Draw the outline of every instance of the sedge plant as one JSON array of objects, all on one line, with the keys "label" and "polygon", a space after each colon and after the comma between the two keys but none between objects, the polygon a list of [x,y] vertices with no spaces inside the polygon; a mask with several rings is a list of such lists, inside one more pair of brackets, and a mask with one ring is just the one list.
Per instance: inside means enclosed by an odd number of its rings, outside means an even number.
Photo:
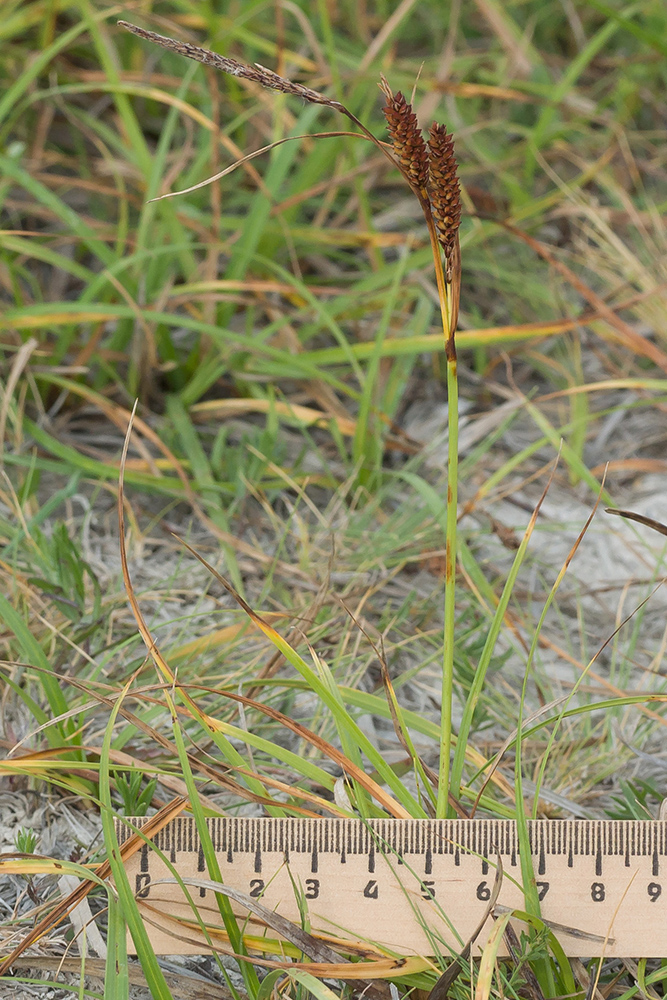
[{"label": "sedge plant", "polygon": [[[385,99],[384,111],[390,143],[382,142],[342,103],[307,87],[285,78],[262,66],[250,66],[192,44],[155,33],[121,20],[118,24],[140,37],[231,75],[245,79],[277,92],[296,96],[309,103],[327,107],[347,117],[360,131],[353,134],[372,142],[397,167],[419,202],[426,222],[432,251],[445,346],[447,374],[448,422],[448,444],[445,557],[444,627],[440,745],[436,818],[449,816],[450,759],[452,740],[452,712],[454,676],[458,459],[458,388],[456,338],[461,278],[459,231],[461,215],[461,200],[453,138],[442,123],[435,122],[430,126],[428,141],[424,139],[412,106],[400,91],[394,93],[386,79],[381,77],[380,89]],[[326,137],[332,133],[318,133],[319,137]]]},{"label": "sedge plant", "polygon": [[[434,122],[425,139],[410,103],[382,78],[380,88],[385,100],[384,110],[390,142],[381,142],[343,104],[260,67],[247,66],[198,47],[124,24],[135,35],[210,66],[283,94],[292,95],[309,104],[327,107],[348,118],[356,131],[321,134],[355,136],[371,142],[398,169],[421,206],[430,239],[440,304],[445,347],[449,412],[449,445],[448,484],[445,516],[440,518],[442,507],[439,495],[430,503],[427,483],[414,477],[414,484],[442,525],[446,540],[444,661],[442,671],[442,716],[440,725],[402,707],[384,670],[384,695],[358,690],[348,678],[349,687],[339,683],[325,662],[313,657],[314,665],[305,661],[269,624],[270,616],[258,617],[233,590],[229,590],[259,630],[275,646],[277,656],[291,665],[297,676],[274,678],[270,672],[254,678],[246,695],[188,683],[168,663],[180,663],[195,655],[193,643],[169,651],[165,660],[157,650],[132,598],[131,583],[125,580],[141,634],[160,673],[163,685],[138,692],[136,712],[156,713],[167,701],[172,717],[174,741],[160,740],[163,753],[171,755],[166,766],[168,775],[184,783],[186,792],[149,821],[153,824],[165,822],[190,803],[201,831],[206,830],[203,809],[214,810],[213,799],[202,798],[202,806],[198,806],[198,789],[213,780],[239,798],[263,806],[270,815],[348,815],[353,812],[363,818],[382,814],[403,818],[428,815],[446,816],[451,810],[460,807],[459,797],[472,799],[472,815],[478,806],[501,816],[520,815],[525,804],[494,763],[485,760],[469,741],[473,720],[479,718],[478,708],[483,705],[485,678],[492,667],[497,641],[507,613],[509,601],[537,514],[537,509],[522,541],[499,600],[481,572],[463,538],[457,540],[458,424],[456,352],[456,332],[461,268],[458,236],[461,208],[453,141],[444,126]],[[143,938],[136,900],[122,880],[122,862],[147,839],[153,827],[142,827],[142,840],[136,833],[117,850],[111,821],[113,806],[108,785],[115,783],[116,799],[123,799],[124,811],[136,815],[144,810],[154,788],[151,783],[141,791],[138,775],[146,777],[146,770],[139,759],[134,766],[126,753],[116,758],[118,747],[111,738],[114,724],[122,718],[132,727],[148,726],[124,705],[121,695],[110,720],[103,748],[78,743],[83,715],[74,717],[53,679],[46,656],[7,603],[5,618],[26,651],[26,656],[49,682],[45,687],[54,719],[47,727],[47,716],[36,705],[34,714],[53,742],[52,753],[67,770],[68,784],[93,801],[94,790],[89,776],[98,768],[103,791],[100,798],[107,845],[116,873],[122,898],[110,897],[106,997],[127,996],[127,983],[121,983],[116,971],[123,965],[125,919],[138,936],[137,948],[154,996],[170,996],[145,934]],[[131,467],[126,470],[126,480],[136,486],[151,483],[155,489],[188,498],[194,510],[199,511],[199,500],[204,501],[213,482],[208,460],[189,420],[192,413],[202,414],[211,401],[192,406],[193,400],[211,384],[211,370],[202,364],[177,406],[173,398],[169,401],[170,415],[188,454],[191,472],[198,486],[199,497],[195,496],[184,471],[156,434],[150,439],[167,462],[179,471],[179,477],[161,477],[153,479]],[[486,602],[491,620],[482,649],[474,657],[474,673],[456,739],[452,733],[452,703],[454,672],[455,630],[459,654],[465,643],[461,617],[455,626],[455,569],[458,559],[472,585]],[[431,350],[435,345],[431,337],[411,338],[423,346],[404,345],[402,340],[393,341],[382,355],[376,344],[347,344],[332,313],[323,314],[331,333],[339,340],[337,347],[272,360],[271,376],[284,374],[323,375],[315,366],[345,361],[360,379],[364,377],[361,362],[375,350],[374,360],[405,350]],[[71,567],[69,558],[51,566],[42,559],[38,582],[64,616],[75,617],[84,611],[83,597],[89,583],[95,586],[87,567]],[[420,795],[414,798],[398,767],[391,766],[355,722],[354,712],[366,713],[393,721],[395,727],[405,739],[404,748],[416,767]],[[311,692],[337,735],[334,746],[317,733],[275,709],[254,699],[258,686],[270,692]],[[577,715],[607,709],[625,710],[630,705],[638,705],[640,713],[651,713],[641,692],[629,696],[563,709],[531,726],[529,719],[507,742],[504,749],[516,748],[517,774],[521,772],[521,742],[544,727],[557,726]],[[249,996],[263,998],[287,990],[286,974],[298,997],[301,991],[329,1000],[336,995],[308,972],[287,964],[263,980],[260,988],[253,971],[248,967],[244,972]],[[372,978],[380,972],[406,988],[431,989],[437,972],[426,959],[421,967],[416,958],[411,966],[377,954],[374,961],[355,965],[355,976]],[[103,274],[93,275],[77,260],[56,257],[55,251],[40,250],[85,281],[90,278],[89,301],[95,300],[102,282],[108,279],[111,261],[107,244],[87,228],[86,220],[67,214],[65,219],[106,266]],[[147,156],[145,142],[135,121],[131,119],[125,94],[119,95],[118,114],[147,174],[152,161],[148,194],[155,192],[173,123],[164,126],[157,157]],[[42,447],[73,463],[86,474],[107,478],[115,477],[117,470],[52,439],[43,426],[25,420],[27,427]],[[552,442],[557,449],[561,429],[551,426],[543,412],[527,400],[526,411],[532,415],[543,437],[487,478],[477,497],[488,494],[525,458],[544,443]],[[84,399],[108,413],[118,426],[125,426],[127,413],[96,390],[55,373],[36,370],[37,379]],[[534,965],[546,994],[576,995],[577,990],[564,956],[558,954],[556,940],[549,944],[558,964],[562,981],[554,984],[538,967],[540,937],[530,944],[531,951],[516,963],[515,977],[520,980],[521,967]],[[205,323],[192,316],[151,311],[149,320],[174,324],[206,336],[236,338],[235,345],[248,345],[251,338],[234,331],[224,331],[222,323]],[[495,968],[502,996],[516,996],[514,981],[503,982],[503,968],[495,962],[503,928],[499,928],[490,942],[478,979],[477,996],[488,996]],[[579,453],[584,439],[583,426],[574,422],[564,429],[571,435],[563,451],[564,460],[576,476],[596,486]],[[266,939],[258,943],[233,923],[232,913],[221,906],[223,921],[228,930],[227,948],[237,954],[268,950]],[[0,119],[16,95],[18,86],[26,86],[51,56],[74,37],[72,28],[40,56],[0,103]],[[374,379],[367,375],[355,442],[354,460],[368,461],[370,450],[365,440],[363,409],[372,410]],[[225,772],[186,747],[196,727],[203,731],[225,763]],[[440,744],[439,774],[422,765],[410,731]],[[30,876],[30,872],[49,873],[56,868],[49,859],[22,858],[5,861],[5,871]],[[25,758],[10,764],[16,774],[46,774],[53,784],[60,774],[52,762]],[[305,744],[309,753],[298,755],[278,741],[269,739],[268,722],[282,726]],[[301,778],[293,787],[280,779],[281,773],[256,769],[252,756],[253,751],[280,764]],[[436,982],[433,996],[446,996],[454,980],[467,962],[470,952],[463,949],[460,958],[449,964],[449,979]],[[332,800],[337,784],[329,770],[316,764],[312,754],[321,754],[345,774],[345,788],[339,804]],[[102,320],[133,320],[135,313],[132,306],[114,303],[110,308],[105,302],[103,311],[95,314]],[[88,886],[49,917],[52,927],[90,886],[96,877],[105,880],[110,866],[106,862],[89,877]],[[467,331],[458,337],[459,347],[493,343],[493,331]],[[150,251],[163,256],[192,253],[193,246],[176,238]],[[233,725],[222,701],[254,713],[254,726]],[[664,982],[664,969],[647,976],[640,965],[641,993],[638,985],[623,996],[645,995],[650,984]],[[297,408],[272,399],[252,402],[268,404],[270,417],[294,418]],[[527,325],[521,335],[543,336],[546,331],[559,332],[576,324],[569,319],[556,325]],[[537,914],[539,908],[527,893],[525,914],[520,919],[538,931],[545,932]],[[535,149],[544,145],[547,118],[556,112],[550,103],[535,132]],[[464,768],[472,769],[486,780],[478,796],[463,778]],[[297,958],[307,952],[304,948],[282,942],[276,945],[275,955]],[[106,696],[69,676],[66,682],[107,706]],[[30,178],[30,191],[39,194],[48,206],[56,201],[35,177]],[[604,302],[589,300],[594,312],[586,318],[610,317],[611,310]],[[210,843],[202,841],[210,878],[215,880],[215,860]],[[229,531],[216,494],[211,489],[219,529]],[[229,643],[229,628],[205,639],[207,645]],[[250,260],[252,241],[243,239],[236,263]],[[530,852],[526,847],[527,825],[522,822],[519,831],[522,842],[522,858],[530,865]],[[303,283],[298,290],[312,308],[317,308],[318,300]],[[38,939],[47,924],[39,924],[21,946],[21,950]],[[20,179],[19,167],[8,157],[5,168],[9,177]],[[505,801],[485,796],[486,783],[495,785]],[[141,224],[137,255],[145,254],[146,228]],[[24,252],[27,244],[10,233],[4,239]],[[658,361],[661,356],[653,345],[639,352]],[[217,438],[212,461],[224,451],[224,437]],[[66,317],[70,317],[75,304],[90,310],[89,302],[67,303]],[[152,430],[135,418],[135,427],[148,437]],[[48,322],[56,322],[59,310],[49,305]],[[11,964],[19,949],[0,966],[0,977]],[[528,991],[532,997],[540,997],[539,984],[532,982]],[[328,384],[339,390],[345,386],[327,374]],[[68,586],[76,600],[75,609],[62,598],[69,596]],[[388,298],[385,302],[385,316],[390,316],[394,301]],[[548,754],[544,755],[537,784],[541,784]],[[574,64],[580,71],[592,47]],[[271,262],[277,277],[293,279]],[[232,582],[237,585],[230,552],[229,572]],[[375,769],[373,775],[366,774],[363,757]],[[71,763],[85,764],[85,779]],[[518,230],[511,230],[526,243],[532,239]],[[29,838],[20,838],[26,853],[30,853]],[[252,215],[246,232],[258,230]],[[213,181],[244,161],[239,161],[206,183]],[[316,410],[309,411],[313,422],[322,419]],[[201,706],[214,695],[216,700],[204,711]],[[530,871],[524,870],[524,885],[530,886]],[[331,966],[330,977],[340,975],[340,967]],[[665,383],[656,381],[652,388],[663,392]],[[334,43],[329,44],[329,59],[334,60]],[[239,265],[229,276],[237,278],[242,269]],[[535,250],[544,254],[545,248],[533,241]],[[300,419],[306,419],[306,408],[299,408]],[[55,540],[66,545],[68,540],[63,535]],[[452,746],[456,747],[451,767],[450,756]],[[127,268],[134,255],[121,263]],[[43,770],[37,772],[29,768],[35,764]],[[252,153],[242,159],[247,161],[258,153]],[[599,39],[607,38],[607,26]],[[405,481],[412,473],[402,471]],[[635,348],[642,339],[635,335]],[[229,401],[214,401],[217,407]],[[330,798],[318,794],[322,788]],[[113,77],[111,62],[106,67]],[[566,79],[573,83],[571,71]],[[119,495],[122,504],[122,480]],[[489,448],[489,438],[482,447]],[[534,799],[539,800],[539,786]],[[293,136],[278,142],[292,141]]]}]

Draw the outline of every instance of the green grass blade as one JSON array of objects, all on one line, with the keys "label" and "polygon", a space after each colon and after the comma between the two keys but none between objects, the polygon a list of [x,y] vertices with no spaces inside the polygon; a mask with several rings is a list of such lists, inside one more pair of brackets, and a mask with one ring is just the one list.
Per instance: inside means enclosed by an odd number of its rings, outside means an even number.
[{"label": "green grass blade", "polygon": [[[118,698],[112,710],[105,731],[100,758],[100,783],[101,817],[107,854],[120,904],[123,919],[129,928],[148,986],[154,1000],[172,1000],[172,996],[151,944],[149,936],[137,906],[120,853],[120,849],[115,831],[110,789],[110,754],[113,731],[120,708],[129,687],[129,683]],[[117,927],[115,933],[122,933]]]}]

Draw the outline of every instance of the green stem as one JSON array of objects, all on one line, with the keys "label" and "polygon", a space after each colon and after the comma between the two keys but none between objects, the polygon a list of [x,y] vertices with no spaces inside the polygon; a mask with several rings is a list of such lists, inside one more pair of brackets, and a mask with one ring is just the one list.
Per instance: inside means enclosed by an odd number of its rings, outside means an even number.
[{"label": "green stem", "polygon": [[[445,283],[440,252],[438,247],[436,263],[436,273],[446,345],[448,410],[448,458],[445,545],[446,550],[445,571],[443,662],[441,707],[441,723],[438,795],[436,810],[436,818],[444,818],[449,814],[448,799],[450,780],[450,760],[452,736],[452,713],[454,666],[455,616],[455,591],[457,526],[458,462],[458,384],[455,339],[455,318],[453,314],[453,289]],[[436,257],[436,245],[433,252]]]},{"label": "green stem", "polygon": [[437,813],[438,818],[447,816],[447,808],[450,773],[450,760],[452,729],[452,711],[454,664],[455,618],[455,578],[456,566],[458,467],[458,385],[456,356],[447,362],[448,414],[448,463],[446,525],[446,551],[445,574],[443,669],[442,684],[441,739],[439,786]]}]

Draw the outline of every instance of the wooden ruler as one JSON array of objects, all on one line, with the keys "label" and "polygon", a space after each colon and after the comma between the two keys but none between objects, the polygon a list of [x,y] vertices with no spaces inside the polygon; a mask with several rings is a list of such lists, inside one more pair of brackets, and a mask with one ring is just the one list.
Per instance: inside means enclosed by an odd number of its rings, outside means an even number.
[{"label": "wooden ruler", "polygon": [[[241,818],[216,817],[207,821],[224,884],[302,926],[302,907],[306,905],[311,930],[349,940],[372,942],[400,955],[460,952],[488,909],[500,859],[503,879],[493,913],[497,916],[511,908],[524,911],[517,825],[509,820],[382,820]],[[530,849],[543,918],[570,956],[664,957],[667,953],[667,821],[622,821],[546,820],[529,822]],[[157,953],[202,953],[210,950],[193,917],[192,906],[178,884],[159,884],[161,879],[209,879],[194,819],[179,816],[127,862],[127,871]],[[188,890],[202,920],[213,929],[222,927],[214,892],[196,885]],[[246,928],[248,934],[277,936],[251,915]],[[474,950],[478,955],[494,922],[491,914]],[[116,829],[121,844],[133,831],[119,820]],[[249,910],[233,907],[246,920]],[[517,921],[514,928],[519,932],[526,926]]]}]

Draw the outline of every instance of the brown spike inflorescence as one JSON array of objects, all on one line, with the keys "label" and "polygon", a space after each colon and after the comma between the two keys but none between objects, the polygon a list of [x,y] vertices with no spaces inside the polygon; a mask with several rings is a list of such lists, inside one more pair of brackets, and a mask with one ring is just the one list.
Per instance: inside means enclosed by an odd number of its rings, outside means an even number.
[{"label": "brown spike inflorescence", "polygon": [[457,162],[454,155],[453,135],[447,133],[446,126],[434,122],[429,131],[430,175],[429,190],[432,212],[440,242],[444,250],[448,268],[451,268],[453,254],[456,244],[461,215],[460,187],[457,175]]},{"label": "brown spike inflorescence", "polygon": [[419,199],[429,224],[432,217],[440,244],[444,247],[447,281],[451,282],[453,273],[457,271],[458,235],[461,212],[460,190],[457,174],[457,165],[453,150],[453,139],[444,126],[435,123],[431,126],[429,141],[425,142],[412,106],[399,90],[394,96],[386,79],[381,77],[380,89],[387,100],[383,110],[394,156],[388,151],[387,144],[379,142],[359,119],[341,103],[307,87],[289,80],[258,64],[251,66],[187,42],[161,35],[121,20],[118,25],[138,36],[209,66],[276,91],[296,96],[308,102],[325,106],[343,114],[359,127],[364,136],[375,143],[393,162],[397,160],[404,176]]},{"label": "brown spike inflorescence", "polygon": [[429,153],[411,105],[399,90],[394,96],[384,76],[379,87],[387,100],[383,112],[387,122],[387,127],[393,148],[411,184],[423,197],[426,191],[429,175]]}]

